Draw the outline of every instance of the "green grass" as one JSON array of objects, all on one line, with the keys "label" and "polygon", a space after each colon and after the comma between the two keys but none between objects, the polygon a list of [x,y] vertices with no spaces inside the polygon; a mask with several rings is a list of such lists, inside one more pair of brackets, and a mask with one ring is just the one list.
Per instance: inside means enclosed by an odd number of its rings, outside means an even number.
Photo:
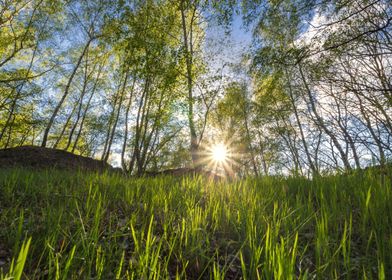
[{"label": "green grass", "polygon": [[10,251],[13,259],[0,270],[0,279],[233,279],[361,279],[392,279],[392,203],[391,180],[383,180],[370,172],[321,178],[310,180],[303,178],[275,178],[249,179],[238,182],[208,182],[200,178],[171,178],[127,179],[117,175],[78,174],[56,171],[33,171],[15,169],[0,171],[0,243]]}]

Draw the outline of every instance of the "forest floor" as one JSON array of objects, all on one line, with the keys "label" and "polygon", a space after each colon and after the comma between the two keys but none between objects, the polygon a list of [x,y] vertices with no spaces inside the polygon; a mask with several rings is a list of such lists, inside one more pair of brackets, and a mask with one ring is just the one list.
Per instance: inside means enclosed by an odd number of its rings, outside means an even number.
[{"label": "forest floor", "polygon": [[83,279],[315,279],[392,279],[392,191],[390,178],[377,175],[372,171],[313,179],[269,177],[231,182],[215,182],[198,177],[193,178],[166,176],[151,178],[126,178],[117,174],[62,171],[52,169],[37,171],[19,168],[2,168],[0,174],[0,279]]}]

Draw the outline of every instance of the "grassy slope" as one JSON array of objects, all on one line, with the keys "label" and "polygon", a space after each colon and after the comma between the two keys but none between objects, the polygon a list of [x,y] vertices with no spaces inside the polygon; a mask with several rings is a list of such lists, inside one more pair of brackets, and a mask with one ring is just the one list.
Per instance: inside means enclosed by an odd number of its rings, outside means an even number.
[{"label": "grassy slope", "polygon": [[[0,243],[10,249],[14,258],[18,257],[19,252],[26,254],[27,240],[32,237],[23,274],[30,279],[42,278],[55,279],[112,279],[116,278],[153,279],[179,278],[184,279],[273,279],[308,278],[315,276],[321,279],[343,278],[360,279],[392,279],[392,201],[391,184],[389,180],[383,185],[378,177],[371,174],[323,178],[312,181],[299,178],[286,179],[268,178],[231,183],[209,183],[199,179],[156,178],[152,179],[127,179],[114,176],[91,174],[75,174],[53,171],[0,170]],[[21,257],[18,264],[15,260],[13,275],[19,273],[23,262]],[[5,277],[5,269],[0,274],[0,279]]]}]

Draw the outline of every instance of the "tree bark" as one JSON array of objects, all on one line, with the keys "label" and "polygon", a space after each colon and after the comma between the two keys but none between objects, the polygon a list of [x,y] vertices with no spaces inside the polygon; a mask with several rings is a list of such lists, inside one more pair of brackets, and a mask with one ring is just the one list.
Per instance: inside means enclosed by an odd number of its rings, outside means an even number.
[{"label": "tree bark", "polygon": [[92,91],[89,98],[84,111],[81,122],[79,128],[78,132],[74,141],[74,143],[72,149],[72,153],[74,153],[81,135],[84,125],[85,120],[87,115],[87,113],[90,107],[92,99],[96,91],[96,88],[102,71],[104,64],[104,62],[103,61],[99,68],[98,73],[93,86]]},{"label": "tree bark", "polygon": [[106,153],[103,159],[104,162],[107,162],[110,154],[111,147],[114,137],[117,126],[122,105],[123,97],[124,99],[124,94],[128,79],[129,75],[128,71],[127,73],[126,71],[124,81],[122,87],[120,91],[120,98],[118,103],[118,107],[114,122],[112,128],[111,133],[108,144],[107,148]]},{"label": "tree bark", "polygon": [[128,137],[129,123],[128,125],[129,119],[129,112],[131,107],[134,89],[136,82],[136,77],[134,77],[130,94],[125,114],[124,137],[121,154],[121,165],[124,171],[128,171],[127,166],[125,159],[126,146],[128,141]]},{"label": "tree bark", "polygon": [[[185,1],[181,0],[180,6],[181,14],[183,35],[185,54],[186,65],[187,77],[187,83],[188,97],[187,95],[188,103],[188,121],[190,133],[190,151],[194,167],[195,168],[199,168],[198,142],[196,130],[194,120],[193,108],[194,104],[193,91],[192,69],[193,63],[192,59],[193,55],[192,30],[192,25],[189,29],[190,38],[188,38],[188,33],[186,20],[185,9]],[[192,19],[191,24],[192,24]]]},{"label": "tree bark", "polygon": [[299,115],[296,104],[295,103],[294,96],[289,78],[287,70],[286,71],[286,76],[289,89],[289,96],[294,112],[295,117],[300,133],[302,142],[309,165],[313,175],[317,175],[318,171],[313,162],[312,158],[311,158],[307,143],[305,137],[303,130],[301,121],[300,120]]},{"label": "tree bark", "polygon": [[85,70],[83,84],[78,106],[78,110],[76,119],[70,131],[68,138],[67,144],[64,150],[68,150],[71,144],[73,136],[74,133],[81,117],[81,114],[84,97],[86,93],[87,86],[89,77],[88,72],[88,50],[86,54],[85,65]]}]

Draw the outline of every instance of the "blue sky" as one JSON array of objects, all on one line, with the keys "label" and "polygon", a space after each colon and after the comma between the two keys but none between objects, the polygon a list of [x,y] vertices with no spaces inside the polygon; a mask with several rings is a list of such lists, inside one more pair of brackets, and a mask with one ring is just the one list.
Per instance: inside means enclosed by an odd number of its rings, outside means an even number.
[{"label": "blue sky", "polygon": [[239,44],[248,45],[250,45],[252,38],[251,30],[247,30],[243,25],[243,22],[241,16],[237,15],[235,15],[233,19],[232,28],[232,32],[231,36],[234,41]]},{"label": "blue sky", "polygon": [[230,32],[227,36],[225,27],[214,22],[210,23],[206,30],[206,36],[205,41],[206,51],[208,54],[208,62],[212,69],[219,69],[226,64],[235,64],[240,63],[243,55],[248,52],[252,41],[252,34],[251,30],[247,30],[243,25],[242,17],[236,14],[230,27]]}]

